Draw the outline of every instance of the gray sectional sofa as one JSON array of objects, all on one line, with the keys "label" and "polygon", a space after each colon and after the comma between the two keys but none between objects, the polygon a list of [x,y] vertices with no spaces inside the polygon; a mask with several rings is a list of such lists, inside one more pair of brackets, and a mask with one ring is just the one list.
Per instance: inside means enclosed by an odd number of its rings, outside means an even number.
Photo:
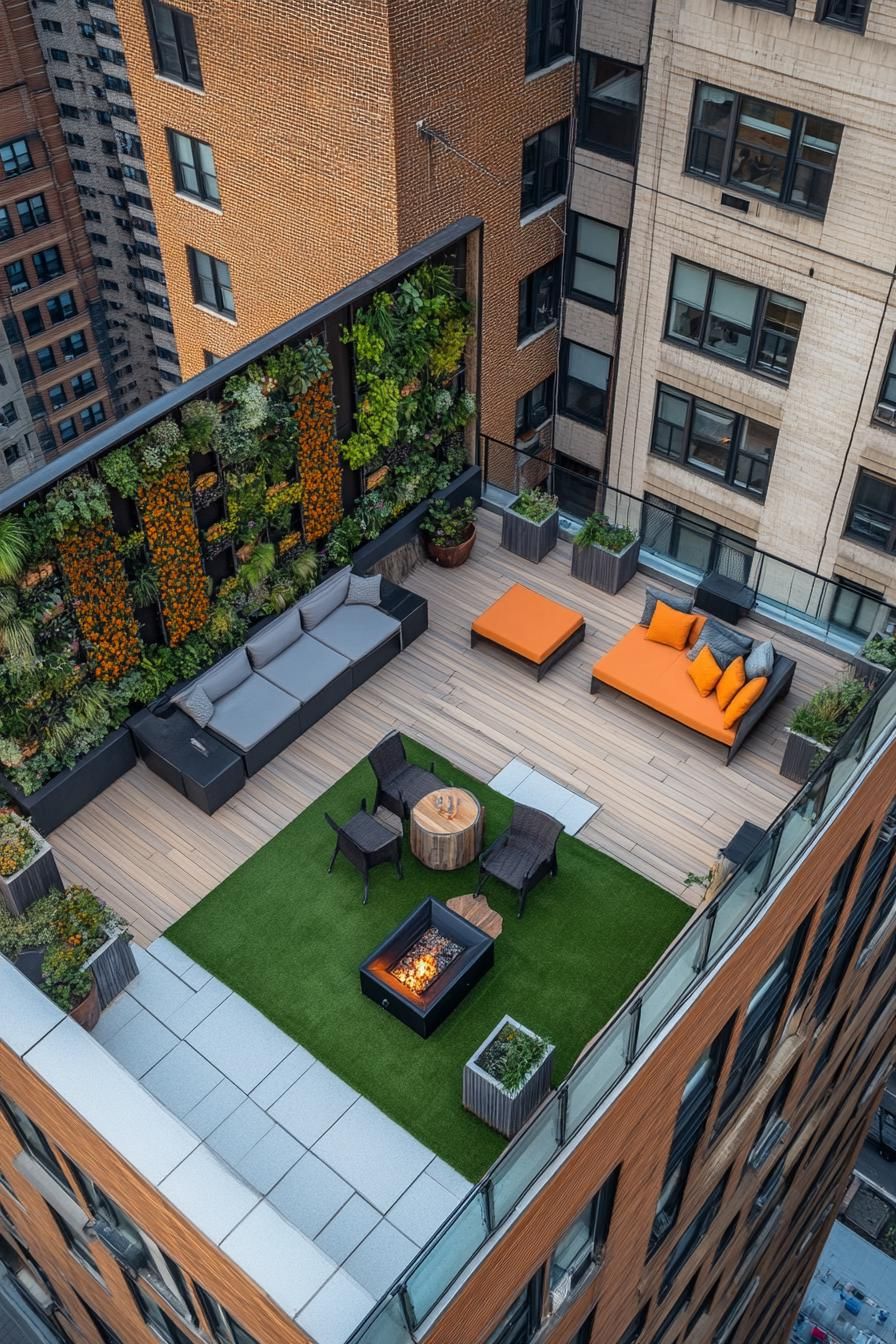
[{"label": "gray sectional sofa", "polygon": [[162,716],[180,711],[243,758],[247,775],[254,774],[428,627],[426,601],[384,580],[353,575],[348,567],[330,576],[297,604],[256,631],[247,641],[193,681],[166,697],[153,711]]}]

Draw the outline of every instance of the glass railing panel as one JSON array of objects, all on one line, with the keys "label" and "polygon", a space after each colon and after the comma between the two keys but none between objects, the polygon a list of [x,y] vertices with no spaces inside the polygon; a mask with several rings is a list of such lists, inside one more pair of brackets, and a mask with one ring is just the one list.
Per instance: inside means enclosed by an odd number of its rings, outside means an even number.
[{"label": "glass railing panel", "polygon": [[768,883],[781,872],[816,825],[821,815],[829,783],[830,769],[826,768],[812,779],[809,785],[794,801],[782,820],[778,842],[767,880]]},{"label": "glass railing panel", "polygon": [[407,1329],[399,1298],[394,1296],[382,1303],[376,1314],[361,1326],[357,1332],[350,1337],[349,1344],[412,1344],[412,1338]]},{"label": "glass railing panel", "polygon": [[490,1180],[493,1220],[496,1227],[501,1223],[559,1150],[559,1097],[556,1093],[550,1102],[505,1153],[495,1168]]},{"label": "glass railing panel", "polygon": [[710,939],[707,964],[714,960],[758,902],[765,889],[769,870],[778,836],[776,830],[767,834],[721,892],[715,904],[716,912]]},{"label": "glass railing panel", "polygon": [[704,934],[705,917],[698,917],[662,966],[654,972],[645,986],[642,994],[637,1046],[639,1053],[697,980],[697,970]]},{"label": "glass railing panel", "polygon": [[566,1137],[574,1133],[621,1077],[625,1069],[629,1024],[628,1014],[623,1014],[609,1029],[607,1033],[569,1075],[567,1086]]},{"label": "glass railing panel", "polygon": [[861,721],[853,726],[835,746],[831,753],[830,775],[824,810],[825,815],[830,812],[860,769],[864,758],[872,725],[872,716],[869,714]]},{"label": "glass railing panel", "polygon": [[896,722],[896,677],[891,676],[890,681],[883,688],[880,699],[874,711],[869,738],[869,745],[875,744],[878,738],[885,733],[892,733]]},{"label": "glass railing panel", "polygon": [[[415,1326],[423,1320],[485,1242],[488,1236],[487,1208],[484,1187],[474,1191],[467,1202],[429,1245],[424,1256],[411,1272],[406,1281],[406,1297]],[[392,1338],[384,1335],[384,1340]]]}]

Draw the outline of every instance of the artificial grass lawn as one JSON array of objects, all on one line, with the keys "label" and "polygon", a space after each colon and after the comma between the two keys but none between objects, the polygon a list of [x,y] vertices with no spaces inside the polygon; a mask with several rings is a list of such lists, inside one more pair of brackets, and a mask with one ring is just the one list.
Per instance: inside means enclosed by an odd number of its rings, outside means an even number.
[{"label": "artificial grass lawn", "polygon": [[[413,857],[405,840],[403,882],[387,864],[372,871],[369,904],[362,907],[362,876],[340,855],[330,878],[325,874],[335,839],[323,811],[345,821],[375,789],[373,771],[364,759],[169,930],[165,936],[241,995],[354,1088],[467,1177],[477,1180],[505,1146],[502,1138],[461,1107],[462,1066],[506,1012],[555,1043],[554,1085],[564,1077],[583,1046],[611,1016],[685,923],[691,910],[674,896],[576,839],[562,834],[558,847],[559,874],[530,892],[524,918],[516,919],[516,895],[493,880],[485,888],[489,904],[505,918],[503,932],[496,942],[494,966],[429,1039],[423,1039],[361,994],[358,966],[428,894],[441,900],[475,890],[477,864],[451,873],[430,872]],[[509,824],[512,802],[437,756],[434,770],[444,781],[469,788],[486,807],[485,844],[489,843]],[[405,737],[409,759],[428,768],[434,754]]]}]

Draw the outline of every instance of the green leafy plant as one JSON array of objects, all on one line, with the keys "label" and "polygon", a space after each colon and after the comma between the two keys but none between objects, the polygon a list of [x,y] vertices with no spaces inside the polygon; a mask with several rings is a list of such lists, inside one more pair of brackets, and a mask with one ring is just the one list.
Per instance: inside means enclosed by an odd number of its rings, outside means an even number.
[{"label": "green leafy plant", "polygon": [[332,361],[326,349],[319,340],[312,338],[298,347],[285,346],[265,360],[264,373],[268,392],[276,390],[289,400],[298,399],[313,385],[332,371]]},{"label": "green leafy plant", "polygon": [[104,485],[94,478],[79,472],[64,478],[50,491],[46,499],[46,511],[53,536],[58,539],[106,520],[112,515],[108,496]]},{"label": "green leafy plant", "polygon": [[549,1039],[518,1028],[508,1022],[477,1059],[477,1064],[492,1076],[511,1094],[518,1092],[533,1071],[543,1060],[551,1044]]},{"label": "green leafy plant", "polygon": [[869,687],[859,679],[849,678],[830,686],[821,688],[809,700],[794,711],[790,724],[791,730],[812,739],[825,747],[832,747],[857,716],[871,694]]},{"label": "green leafy plant", "polygon": [[139,442],[139,447],[143,470],[141,477],[141,484],[146,484],[146,477],[154,478],[164,475],[176,466],[185,464],[189,456],[189,447],[178,426],[172,419],[166,418],[151,427]]},{"label": "green leafy plant", "polygon": [[468,497],[459,505],[452,509],[444,499],[434,500],[420,524],[421,530],[427,534],[435,546],[450,547],[467,540],[474,525],[475,507],[473,499]]},{"label": "green leafy plant", "polygon": [[583,547],[596,545],[617,554],[636,540],[636,533],[627,527],[611,523],[604,514],[598,512],[593,514],[585,521],[574,539],[574,544]]},{"label": "green leafy plant", "polygon": [[861,651],[861,655],[869,661],[883,666],[891,670],[896,669],[896,634],[887,634],[879,632],[868,637]]},{"label": "green leafy plant", "polygon": [[333,529],[329,535],[326,545],[327,556],[331,565],[340,568],[349,563],[354,553],[361,544],[363,537],[361,527],[353,515],[345,515]]},{"label": "green leafy plant", "polygon": [[208,448],[214,440],[220,428],[222,417],[221,409],[216,403],[203,399],[187,402],[181,411],[181,434],[190,452],[200,452]]},{"label": "green leafy plant", "polygon": [[213,662],[218,651],[206,632],[206,626],[201,630],[190,633],[176,650],[179,678],[190,681]]},{"label": "green leafy plant", "polygon": [[74,886],[61,891],[53,890],[27,908],[22,916],[14,916],[0,909],[0,954],[15,960],[28,947],[45,949],[42,965],[42,988],[63,1011],[69,1012],[87,997],[92,985],[92,975],[85,965],[87,959],[110,937],[125,930],[126,924],[87,888]]},{"label": "green leafy plant", "polygon": [[86,999],[91,990],[93,982],[92,974],[85,966],[86,957],[80,947],[59,946],[49,949],[43,959],[41,969],[41,986],[50,999],[64,1012],[69,1013]]},{"label": "green leafy plant", "polygon": [[141,480],[140,466],[134,453],[129,446],[125,445],[114,450],[101,459],[99,465],[100,473],[107,484],[118,492],[123,498],[130,499],[136,496]]},{"label": "green leafy plant", "polygon": [[149,563],[142,565],[129,584],[129,592],[131,600],[135,608],[149,607],[156,601],[159,595],[159,582],[158,575],[154,567]]},{"label": "green leafy plant", "polygon": [[11,810],[0,808],[0,876],[9,877],[24,868],[38,852],[39,842],[23,818]]},{"label": "green leafy plant", "polygon": [[146,544],[146,538],[144,532],[138,528],[120,538],[118,545],[119,552],[124,559],[133,560],[141,556],[144,552]]},{"label": "green leafy plant", "polygon": [[533,523],[542,523],[552,516],[558,509],[558,500],[556,496],[547,493],[539,487],[531,487],[522,492],[512,506],[512,510]]},{"label": "green leafy plant", "polygon": [[276,562],[276,552],[272,543],[264,543],[256,546],[251,556],[240,566],[237,577],[240,587],[245,591],[258,590],[274,570]]},{"label": "green leafy plant", "polygon": [[14,514],[8,514],[0,519],[0,583],[10,583],[15,581],[21,573],[28,555],[29,543],[27,528],[22,516]]},{"label": "green leafy plant", "polygon": [[19,671],[33,663],[36,655],[36,628],[33,620],[26,610],[20,593],[14,587],[0,587],[0,654],[11,661]]},{"label": "green leafy plant", "polygon": [[360,403],[356,417],[357,429],[344,443],[341,450],[344,459],[352,468],[357,469],[373,461],[377,454],[387,449],[395,442],[398,432],[398,407],[400,399],[400,387],[394,379],[382,378],[371,381]]}]

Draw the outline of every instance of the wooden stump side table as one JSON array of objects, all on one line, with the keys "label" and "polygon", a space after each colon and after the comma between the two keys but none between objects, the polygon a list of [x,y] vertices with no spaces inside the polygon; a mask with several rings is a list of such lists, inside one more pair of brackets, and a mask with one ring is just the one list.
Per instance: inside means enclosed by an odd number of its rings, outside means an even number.
[{"label": "wooden stump side table", "polygon": [[[425,795],[412,809],[410,817],[410,848],[415,857],[429,869],[449,871],[461,868],[474,861],[481,851],[484,817],[483,810],[477,799],[466,790],[446,787]],[[441,810],[437,804],[437,798],[442,800]]]}]

